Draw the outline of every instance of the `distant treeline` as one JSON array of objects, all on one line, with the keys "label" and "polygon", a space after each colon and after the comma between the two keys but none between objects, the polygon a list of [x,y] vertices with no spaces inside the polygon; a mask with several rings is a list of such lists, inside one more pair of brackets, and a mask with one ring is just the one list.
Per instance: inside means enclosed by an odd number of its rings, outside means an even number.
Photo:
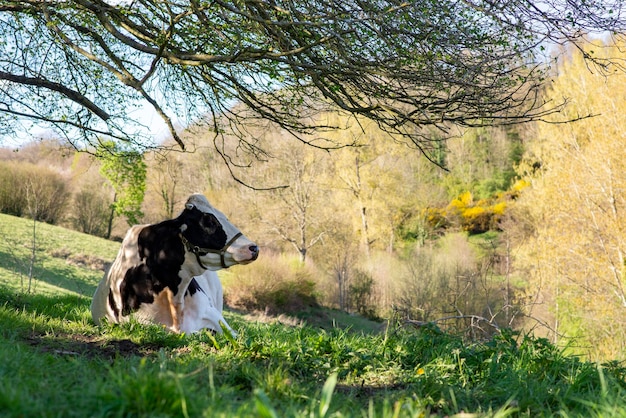
[{"label": "distant treeline", "polygon": [[89,234],[104,237],[107,231],[107,225],[110,219],[111,212],[109,205],[103,197],[102,192],[85,187],[73,190],[70,180],[60,172],[58,168],[52,168],[23,161],[0,161],[0,212],[14,216],[31,218],[43,222],[62,225]]},{"label": "distant treeline", "polygon": [[67,181],[56,170],[26,162],[0,161],[0,212],[21,217],[28,217],[52,224],[60,223],[71,197]]}]

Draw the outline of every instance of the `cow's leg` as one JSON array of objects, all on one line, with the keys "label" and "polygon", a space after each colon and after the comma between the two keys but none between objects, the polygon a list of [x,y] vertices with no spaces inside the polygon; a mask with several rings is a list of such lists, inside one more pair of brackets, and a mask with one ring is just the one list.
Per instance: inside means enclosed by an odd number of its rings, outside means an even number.
[{"label": "cow's leg", "polygon": [[233,337],[237,337],[237,334],[230,326],[224,318],[221,312],[215,308],[211,306],[207,306],[202,313],[202,317],[199,323],[198,330],[206,328],[216,331],[218,333],[222,333],[222,328],[220,323],[224,325],[224,328],[230,332]]},{"label": "cow's leg", "polygon": [[166,327],[173,332],[180,333],[180,325],[182,321],[182,317],[180,304],[177,304],[176,299],[172,292],[169,288],[165,288],[156,296],[154,302],[151,307],[146,307],[146,317],[152,322],[164,325]]},{"label": "cow's leg", "polygon": [[166,288],[165,291],[167,299],[167,304],[172,321],[171,329],[173,332],[180,333],[180,325],[183,320],[183,304],[180,299],[180,298],[173,294],[173,292],[168,288]]}]

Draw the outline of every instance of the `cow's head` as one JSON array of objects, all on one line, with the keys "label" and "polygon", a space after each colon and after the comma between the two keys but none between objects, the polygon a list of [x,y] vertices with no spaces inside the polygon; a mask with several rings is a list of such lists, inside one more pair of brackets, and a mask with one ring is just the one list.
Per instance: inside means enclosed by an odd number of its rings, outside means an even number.
[{"label": "cow's head", "polygon": [[237,264],[247,264],[257,259],[259,252],[258,246],[241,233],[239,229],[229,222],[226,216],[211,205],[203,194],[194,194],[189,197],[179,218],[183,223],[181,230],[187,249],[196,253],[197,259],[201,266],[210,270],[217,270]]}]

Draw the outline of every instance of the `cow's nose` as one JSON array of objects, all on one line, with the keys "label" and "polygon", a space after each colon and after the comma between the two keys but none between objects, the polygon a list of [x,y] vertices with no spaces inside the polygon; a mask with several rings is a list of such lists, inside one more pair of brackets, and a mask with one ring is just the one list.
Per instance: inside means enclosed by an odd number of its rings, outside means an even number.
[{"label": "cow's nose", "polygon": [[251,245],[250,247],[249,245],[249,250],[253,256],[254,257],[256,258],[258,256],[259,250],[259,249],[257,245]]}]

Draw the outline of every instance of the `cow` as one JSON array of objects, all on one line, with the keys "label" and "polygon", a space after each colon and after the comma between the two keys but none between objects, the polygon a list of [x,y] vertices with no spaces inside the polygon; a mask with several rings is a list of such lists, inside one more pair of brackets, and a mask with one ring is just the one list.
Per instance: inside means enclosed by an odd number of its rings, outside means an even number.
[{"label": "cow", "polygon": [[97,287],[91,305],[92,320],[99,326],[104,320],[113,323],[123,323],[134,317],[138,322],[161,324],[174,333],[193,333],[205,329],[221,333],[220,321],[229,331],[234,333],[222,316],[223,298],[222,287],[216,271],[238,264],[247,264],[257,259],[260,249],[228,221],[227,217],[212,206],[203,194],[194,194],[189,197],[181,214],[177,218],[150,225],[136,225],[130,228],[124,238],[116,258]]}]

